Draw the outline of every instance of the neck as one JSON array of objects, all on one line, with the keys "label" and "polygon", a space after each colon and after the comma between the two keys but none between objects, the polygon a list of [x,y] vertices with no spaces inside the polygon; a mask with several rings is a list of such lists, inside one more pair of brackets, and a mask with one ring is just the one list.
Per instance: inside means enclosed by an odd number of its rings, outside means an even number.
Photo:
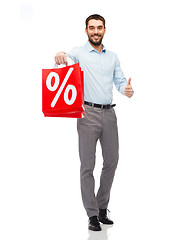
[{"label": "neck", "polygon": [[96,45],[92,44],[89,40],[89,42],[94,49],[96,49],[100,54],[102,52],[103,46],[102,44],[98,45]]}]

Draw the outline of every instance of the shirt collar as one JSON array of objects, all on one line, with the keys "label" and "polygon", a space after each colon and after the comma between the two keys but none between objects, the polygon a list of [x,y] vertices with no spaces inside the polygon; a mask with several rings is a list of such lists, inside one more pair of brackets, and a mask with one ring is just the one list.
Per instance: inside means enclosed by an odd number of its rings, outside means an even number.
[{"label": "shirt collar", "polygon": [[[89,52],[93,51],[97,52],[98,51],[94,48],[93,48],[89,42],[90,41],[87,41],[86,46]],[[104,45],[102,45],[103,47],[102,52],[106,52],[106,49]]]}]

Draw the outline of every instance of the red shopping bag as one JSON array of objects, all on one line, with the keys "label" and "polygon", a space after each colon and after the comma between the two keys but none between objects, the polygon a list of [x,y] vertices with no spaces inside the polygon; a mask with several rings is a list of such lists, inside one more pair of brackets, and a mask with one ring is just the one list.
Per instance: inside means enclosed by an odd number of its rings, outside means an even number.
[{"label": "red shopping bag", "polygon": [[80,67],[78,62],[77,64],[72,65],[62,68],[46,69],[42,69],[42,109],[44,116],[51,117],[61,117],[80,118],[84,118],[84,83],[83,72]]}]

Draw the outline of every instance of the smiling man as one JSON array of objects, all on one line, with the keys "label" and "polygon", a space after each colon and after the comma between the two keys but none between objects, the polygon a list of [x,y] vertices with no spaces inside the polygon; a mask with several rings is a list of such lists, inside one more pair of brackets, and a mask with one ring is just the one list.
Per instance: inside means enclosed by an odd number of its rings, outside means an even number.
[{"label": "smiling man", "polygon": [[[113,221],[108,218],[107,213],[107,209],[110,197],[110,192],[118,162],[119,153],[118,132],[116,115],[113,107],[116,105],[112,103],[113,82],[115,85],[117,90],[122,94],[128,97],[133,96],[133,90],[131,84],[131,78],[127,81],[121,69],[119,60],[116,54],[107,50],[102,43],[102,41],[106,31],[105,20],[102,16],[95,14],[90,16],[86,20],[86,26],[85,31],[88,37],[87,43],[81,47],[76,47],[68,53],[60,52],[56,54],[55,58],[56,64],[67,64],[67,56],[71,58],[75,63],[79,63],[84,73],[84,89],[85,111],[85,117],[81,119],[77,119],[77,129],[79,137],[79,153],[81,164],[80,172],[82,200],[89,219],[89,230],[97,231],[101,230],[100,222],[104,224],[113,224]],[[98,140],[100,141],[103,159],[103,166],[100,178],[100,186],[96,196],[94,190],[95,182],[93,172],[95,165],[96,144]]]},{"label": "smiling man", "polygon": [[[92,20],[87,21],[86,26],[85,32],[87,33],[89,42],[95,47],[99,48],[99,53],[102,49],[102,44],[101,46],[102,40],[106,30],[105,26],[105,22],[103,22],[100,20],[90,19]],[[88,23],[89,21],[89,25]]]}]

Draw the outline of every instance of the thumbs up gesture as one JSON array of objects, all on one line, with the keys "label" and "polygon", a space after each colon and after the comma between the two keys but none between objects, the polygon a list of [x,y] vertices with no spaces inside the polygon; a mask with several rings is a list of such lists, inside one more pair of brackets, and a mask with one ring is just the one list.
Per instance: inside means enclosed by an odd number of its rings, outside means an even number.
[{"label": "thumbs up gesture", "polygon": [[125,88],[125,95],[128,97],[132,97],[133,93],[133,90],[131,84],[131,78],[129,78],[128,82]]}]

